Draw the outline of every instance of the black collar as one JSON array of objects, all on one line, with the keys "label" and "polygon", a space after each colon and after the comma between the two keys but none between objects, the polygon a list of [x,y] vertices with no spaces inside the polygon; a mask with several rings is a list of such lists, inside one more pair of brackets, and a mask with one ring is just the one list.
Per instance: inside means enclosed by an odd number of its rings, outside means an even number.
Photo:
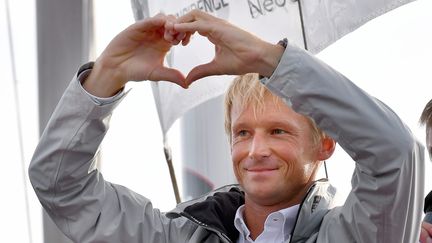
[{"label": "black collar", "polygon": [[237,210],[240,206],[244,204],[244,193],[238,188],[233,187],[227,192],[219,192],[209,197],[204,201],[189,206],[184,209],[184,213],[191,216],[197,220],[211,227],[228,236],[228,237],[232,242],[236,242],[239,235],[238,231],[234,225],[234,220]]}]

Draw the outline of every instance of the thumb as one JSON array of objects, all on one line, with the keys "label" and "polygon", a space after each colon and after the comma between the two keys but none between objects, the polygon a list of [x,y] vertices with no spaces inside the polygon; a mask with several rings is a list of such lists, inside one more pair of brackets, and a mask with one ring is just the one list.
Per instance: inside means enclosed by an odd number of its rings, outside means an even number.
[{"label": "thumb", "polygon": [[149,80],[154,81],[168,81],[176,84],[184,88],[185,88],[189,87],[186,84],[184,75],[179,71],[177,69],[162,67],[163,68],[158,68],[154,70]]},{"label": "thumb", "polygon": [[188,74],[186,78],[186,83],[188,86],[192,83],[197,80],[205,77],[219,74],[219,72],[218,72],[215,64],[213,60],[212,62],[210,62],[205,64],[199,65],[193,68]]}]

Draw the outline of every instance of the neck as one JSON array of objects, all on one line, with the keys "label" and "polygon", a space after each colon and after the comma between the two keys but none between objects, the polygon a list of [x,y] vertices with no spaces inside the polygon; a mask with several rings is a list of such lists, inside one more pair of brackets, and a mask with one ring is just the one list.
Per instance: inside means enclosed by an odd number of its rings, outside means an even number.
[{"label": "neck", "polygon": [[247,226],[250,232],[250,236],[254,241],[264,230],[264,225],[267,218],[271,213],[296,205],[300,203],[300,201],[295,201],[287,203],[275,205],[266,205],[264,206],[256,203],[246,196],[245,201],[244,219]]},{"label": "neck", "polygon": [[245,197],[245,202],[244,219],[247,226],[250,232],[250,236],[254,241],[264,230],[264,225],[268,215],[272,213],[283,209],[288,208],[301,203],[311,185],[314,183],[312,181],[308,183],[308,186],[303,187],[300,191],[287,200],[282,200],[276,203],[262,202],[255,200],[246,194]]}]

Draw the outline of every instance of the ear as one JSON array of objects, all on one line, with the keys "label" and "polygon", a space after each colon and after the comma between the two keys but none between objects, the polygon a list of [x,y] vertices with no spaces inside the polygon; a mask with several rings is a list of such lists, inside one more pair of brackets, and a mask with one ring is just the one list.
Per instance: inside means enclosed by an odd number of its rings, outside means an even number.
[{"label": "ear", "polygon": [[331,157],[334,151],[336,146],[336,142],[330,137],[329,136],[325,136],[321,139],[320,146],[317,152],[317,156],[318,160],[322,161],[326,160]]}]

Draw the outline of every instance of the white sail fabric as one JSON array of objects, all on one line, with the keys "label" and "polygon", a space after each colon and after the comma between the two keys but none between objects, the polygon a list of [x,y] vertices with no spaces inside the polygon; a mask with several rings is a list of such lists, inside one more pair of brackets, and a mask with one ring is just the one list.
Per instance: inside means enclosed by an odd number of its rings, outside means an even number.
[{"label": "white sail fabric", "polygon": [[[351,32],[368,21],[395,8],[414,0],[303,0],[299,1],[281,0],[180,0],[173,1],[164,0],[132,0],[132,5],[136,19],[152,16],[159,12],[180,16],[194,9],[200,9],[227,20],[236,25],[255,34],[264,40],[275,43],[284,37],[288,37],[290,42],[306,48],[313,53],[317,53],[325,48],[343,36]],[[195,83],[187,90],[182,89],[170,83],[162,82],[152,84],[156,104],[162,129],[164,135],[175,121],[190,109],[210,99],[223,94],[232,77],[228,76],[219,76],[217,77],[208,77]],[[213,45],[203,37],[195,36],[187,47],[179,46],[173,48],[167,59],[168,65],[178,69],[186,75],[194,66],[208,62],[212,59],[214,52]]]},{"label": "white sail fabric", "polygon": [[318,1],[310,0],[301,0],[305,34],[306,35],[307,49],[313,53],[317,53],[333,43],[345,35],[353,31],[367,22],[383,14],[404,4],[414,1],[415,0],[322,0]]}]

